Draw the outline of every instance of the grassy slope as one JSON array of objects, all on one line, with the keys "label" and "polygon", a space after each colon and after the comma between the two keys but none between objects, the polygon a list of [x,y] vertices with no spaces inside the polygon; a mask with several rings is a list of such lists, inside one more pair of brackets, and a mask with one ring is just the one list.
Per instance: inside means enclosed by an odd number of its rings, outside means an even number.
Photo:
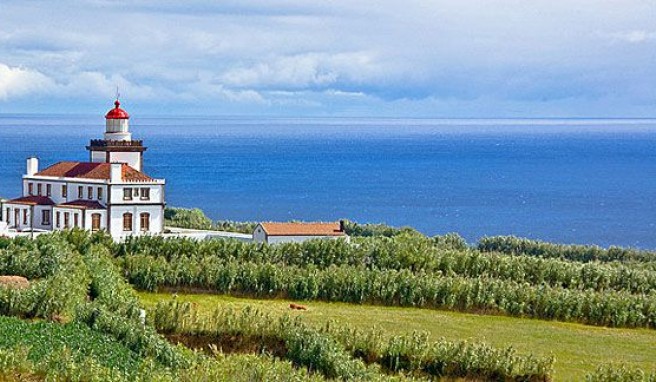
[{"label": "grassy slope", "polygon": [[95,332],[85,326],[77,324],[57,324],[43,321],[31,322],[12,317],[0,316],[0,349],[10,350],[19,347],[29,348],[29,360],[36,362],[42,361],[54,352],[66,347],[73,353],[75,359],[79,362],[85,357],[90,357],[105,367],[113,367],[128,373],[137,371],[142,359],[136,354],[122,345],[112,337]]},{"label": "grassy slope", "polygon": [[[495,316],[486,316],[435,310],[354,305],[350,304],[310,302],[308,311],[293,313],[303,315],[308,322],[319,324],[331,319],[362,328],[378,327],[389,333],[398,334],[416,331],[426,331],[436,340],[442,337],[452,340],[470,339],[481,340],[497,346],[512,346],[521,352],[545,356],[553,354],[556,358],[555,369],[555,381],[583,380],[586,373],[594,371],[598,365],[613,362],[622,362],[648,370],[656,370],[656,331],[643,329],[613,329],[558,322]],[[194,302],[203,310],[209,312],[219,304],[230,304],[238,308],[248,305],[257,306],[260,310],[281,313],[288,312],[289,301],[247,299],[216,295],[200,295],[188,294],[178,296],[180,300]],[[169,299],[171,295],[140,292],[139,296],[146,306],[152,306],[159,301]]]}]

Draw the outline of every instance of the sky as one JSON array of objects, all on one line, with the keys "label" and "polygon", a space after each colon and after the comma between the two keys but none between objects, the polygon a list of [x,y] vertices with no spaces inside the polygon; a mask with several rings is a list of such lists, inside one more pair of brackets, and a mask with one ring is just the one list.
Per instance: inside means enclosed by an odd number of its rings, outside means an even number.
[{"label": "sky", "polygon": [[93,114],[110,108],[118,86],[123,104],[130,112],[145,115],[198,115],[316,117],[503,118],[656,118],[656,1],[622,0],[492,0],[480,1],[458,0],[349,0],[298,1],[294,0],[220,1],[181,0],[83,1],[50,0],[0,0],[0,113],[56,113]]}]

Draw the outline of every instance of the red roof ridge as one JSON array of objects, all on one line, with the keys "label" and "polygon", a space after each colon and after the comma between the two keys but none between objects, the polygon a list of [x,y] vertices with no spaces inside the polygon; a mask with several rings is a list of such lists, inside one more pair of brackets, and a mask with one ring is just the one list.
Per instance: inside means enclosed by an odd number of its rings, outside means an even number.
[{"label": "red roof ridge", "polygon": [[[86,162],[60,161],[36,173],[35,176],[41,176],[64,177],[88,179],[109,180],[110,176],[111,163],[99,162]],[[122,181],[150,181],[154,179],[142,172],[135,169],[127,164],[122,163]]]}]

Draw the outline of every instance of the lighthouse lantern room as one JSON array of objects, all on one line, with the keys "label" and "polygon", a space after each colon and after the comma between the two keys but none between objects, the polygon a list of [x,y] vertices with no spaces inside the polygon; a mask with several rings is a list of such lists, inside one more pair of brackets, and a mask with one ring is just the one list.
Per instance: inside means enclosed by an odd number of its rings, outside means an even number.
[{"label": "lighthouse lantern room", "polygon": [[127,164],[139,171],[142,171],[143,163],[143,152],[147,149],[143,145],[141,140],[133,140],[129,128],[129,114],[121,108],[118,98],[114,104],[116,106],[105,114],[106,124],[106,130],[102,139],[97,139],[91,140],[89,146],[86,147],[90,154],[90,161],[96,163],[106,163],[119,162]]}]

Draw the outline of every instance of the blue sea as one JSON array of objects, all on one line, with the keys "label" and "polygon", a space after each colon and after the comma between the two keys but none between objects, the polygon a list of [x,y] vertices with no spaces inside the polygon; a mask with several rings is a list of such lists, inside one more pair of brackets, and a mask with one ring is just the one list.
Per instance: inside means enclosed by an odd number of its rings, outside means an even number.
[{"label": "blue sea", "polygon": [[[145,118],[131,118],[131,132],[148,147],[144,160],[146,174],[167,179],[167,201],[170,206],[200,207],[212,218],[244,221],[331,220],[346,218],[360,222],[382,222],[396,226],[410,225],[429,235],[457,232],[472,242],[485,235],[514,235],[557,242],[629,246],[656,250],[656,120],[438,120],[416,119],[302,119],[225,117]],[[61,160],[89,160],[85,146],[90,138],[100,138],[104,129],[103,116],[52,116],[0,114],[0,197],[18,197],[26,156],[37,155],[42,167]]]}]

